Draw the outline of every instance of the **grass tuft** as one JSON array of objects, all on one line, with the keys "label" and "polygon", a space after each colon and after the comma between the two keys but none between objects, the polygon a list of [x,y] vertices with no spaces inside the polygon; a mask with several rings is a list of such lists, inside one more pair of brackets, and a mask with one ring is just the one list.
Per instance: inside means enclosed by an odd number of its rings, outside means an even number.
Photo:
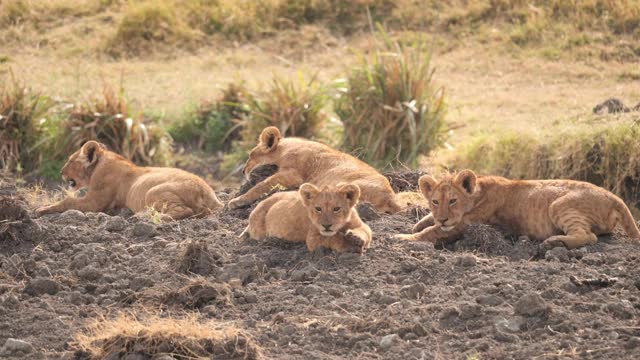
[{"label": "grass tuft", "polygon": [[203,102],[195,109],[188,111],[185,119],[172,126],[169,131],[173,139],[178,143],[189,146],[194,149],[213,153],[218,151],[229,152],[232,147],[232,142],[240,138],[240,122],[248,115],[247,100],[250,95],[242,82],[238,83],[231,83],[223,90],[220,98],[213,102],[207,101]]},{"label": "grass tuft", "polygon": [[434,70],[430,64],[430,52],[421,43],[411,46],[392,41],[382,32],[383,44],[370,58],[364,57],[358,67],[354,68],[349,76],[336,104],[336,112],[344,124],[344,146],[349,150],[359,153],[364,160],[380,167],[398,164],[403,164],[416,167],[419,155],[425,155],[443,142],[446,109],[444,99],[444,88],[437,89],[433,83]]},{"label": "grass tuft", "polygon": [[13,172],[30,172],[37,169],[43,161],[43,145],[40,140],[44,132],[47,114],[54,104],[52,100],[41,94],[32,91],[12,77],[10,82],[0,86],[0,168]]},{"label": "grass tuft", "polygon": [[106,359],[138,355],[145,358],[162,355],[168,355],[181,359],[227,358],[232,359],[258,359],[262,358],[260,350],[246,334],[236,328],[222,325],[212,321],[200,322],[193,316],[181,318],[161,318],[157,316],[147,316],[143,320],[133,315],[121,315],[111,320],[103,319],[96,321],[90,325],[86,333],[76,335],[74,345],[78,349],[77,358]]},{"label": "grass tuft", "polygon": [[161,165],[169,163],[170,151],[170,139],[162,128],[148,122],[144,115],[133,115],[121,89],[118,93],[112,88],[105,86],[102,96],[73,107],[67,119],[63,122],[64,136],[62,150],[63,154],[69,154],[80,148],[86,141],[96,140],[105,144],[112,150],[137,164],[144,165],[157,164]]}]

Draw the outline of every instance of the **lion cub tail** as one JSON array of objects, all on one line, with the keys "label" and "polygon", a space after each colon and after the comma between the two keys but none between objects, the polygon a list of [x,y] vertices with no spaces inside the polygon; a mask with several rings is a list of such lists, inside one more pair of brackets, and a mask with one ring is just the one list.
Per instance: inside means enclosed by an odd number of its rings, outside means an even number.
[{"label": "lion cub tail", "polygon": [[625,203],[620,199],[616,199],[617,211],[620,217],[620,223],[629,237],[637,241],[640,241],[640,231],[629,209]]}]

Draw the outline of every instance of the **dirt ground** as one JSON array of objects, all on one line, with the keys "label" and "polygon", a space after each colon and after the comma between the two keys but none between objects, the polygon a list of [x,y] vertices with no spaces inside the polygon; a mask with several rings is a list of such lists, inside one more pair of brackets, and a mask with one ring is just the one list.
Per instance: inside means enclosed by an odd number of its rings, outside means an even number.
[{"label": "dirt ground", "polygon": [[[279,359],[530,359],[541,358],[640,359],[640,246],[618,234],[600,239],[598,244],[577,250],[555,249],[543,255],[528,238],[516,238],[487,226],[471,226],[462,240],[436,249],[427,243],[404,243],[391,240],[393,234],[407,231],[427,210],[412,208],[395,215],[379,215],[368,210],[366,217],[375,234],[371,248],[362,256],[319,251],[310,254],[304,245],[287,243],[275,239],[261,242],[239,239],[250,210],[224,211],[208,218],[156,224],[125,211],[109,214],[72,211],[33,219],[11,187],[0,189],[0,319],[0,359],[75,359],[88,358],[74,345],[74,334],[83,333],[91,320],[114,317],[124,312],[139,314],[151,313],[164,317],[194,316],[200,320],[215,320],[242,330],[259,347],[262,358]],[[115,354],[111,359],[174,359],[146,353],[144,348],[132,348],[130,353]],[[237,189],[218,191],[222,201],[228,201]],[[3,345],[9,338],[22,340],[18,346]],[[234,358],[242,355],[230,353],[223,357]]]}]

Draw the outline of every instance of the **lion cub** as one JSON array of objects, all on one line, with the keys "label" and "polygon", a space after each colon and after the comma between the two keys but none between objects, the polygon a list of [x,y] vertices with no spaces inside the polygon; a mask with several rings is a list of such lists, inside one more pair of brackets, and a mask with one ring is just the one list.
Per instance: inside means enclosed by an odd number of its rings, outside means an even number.
[{"label": "lion cub", "polygon": [[248,227],[243,234],[248,234],[253,239],[259,240],[268,237],[275,237],[285,240],[297,242],[305,242],[309,250],[313,251],[319,247],[325,247],[341,252],[350,252],[363,253],[370,243],[372,238],[372,232],[368,225],[362,222],[355,208],[360,196],[360,190],[358,186],[353,184],[341,185],[319,189],[313,185],[306,183],[300,187],[299,191],[279,192],[262,201],[250,214]]},{"label": "lion cub", "polygon": [[164,214],[165,219],[179,219],[209,215],[214,210],[223,206],[209,185],[198,176],[179,169],[171,168],[138,167],[118,154],[107,150],[106,146],[95,141],[88,141],[80,149],[70,156],[61,173],[64,180],[69,182],[73,190],[88,188],[86,195],[80,198],[67,198],[55,204],[36,209],[37,216],[74,209],[86,212],[100,212],[109,209],[126,207],[137,213],[151,207]]},{"label": "lion cub", "polygon": [[464,170],[453,176],[447,176],[439,181],[427,175],[420,178],[419,187],[424,197],[429,201],[432,212],[414,226],[414,234],[400,234],[393,238],[404,240],[420,240],[431,241],[456,239],[463,231],[464,225],[470,223],[484,223],[506,227],[520,235],[526,235],[535,240],[544,240],[543,244],[546,249],[563,245],[570,249],[596,243],[598,235],[611,233],[617,224],[621,224],[628,236],[636,240],[640,239],[640,232],[628,208],[620,198],[610,192],[589,183],[569,180],[511,180],[496,176],[477,176],[472,170]]},{"label": "lion cub", "polygon": [[250,151],[249,158],[243,171],[247,178],[258,165],[269,164],[278,165],[278,172],[256,185],[246,193],[230,201],[227,205],[232,209],[250,205],[277,186],[282,186],[286,188],[296,188],[306,182],[320,187],[327,186],[334,186],[340,183],[351,183],[359,186],[361,193],[362,201],[370,202],[378,211],[393,213],[400,211],[401,207],[387,178],[367,164],[348,154],[336,150],[324,144],[299,138],[283,138],[277,127],[267,127],[261,133],[258,145]]}]

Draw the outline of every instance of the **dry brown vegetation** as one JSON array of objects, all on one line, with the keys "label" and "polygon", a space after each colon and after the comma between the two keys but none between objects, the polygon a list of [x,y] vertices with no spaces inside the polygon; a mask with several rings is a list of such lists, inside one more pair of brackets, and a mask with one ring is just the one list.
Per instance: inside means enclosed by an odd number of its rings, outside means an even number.
[{"label": "dry brown vegetation", "polygon": [[211,322],[200,322],[194,317],[185,317],[161,318],[157,316],[136,316],[132,314],[122,314],[112,319],[104,319],[98,320],[88,327],[86,333],[76,335],[76,346],[81,351],[76,357],[80,359],[109,359],[123,354],[132,353],[148,357],[165,354],[182,359],[218,358],[225,359],[257,359],[261,358],[259,349],[248,336],[238,329],[232,326]]}]

